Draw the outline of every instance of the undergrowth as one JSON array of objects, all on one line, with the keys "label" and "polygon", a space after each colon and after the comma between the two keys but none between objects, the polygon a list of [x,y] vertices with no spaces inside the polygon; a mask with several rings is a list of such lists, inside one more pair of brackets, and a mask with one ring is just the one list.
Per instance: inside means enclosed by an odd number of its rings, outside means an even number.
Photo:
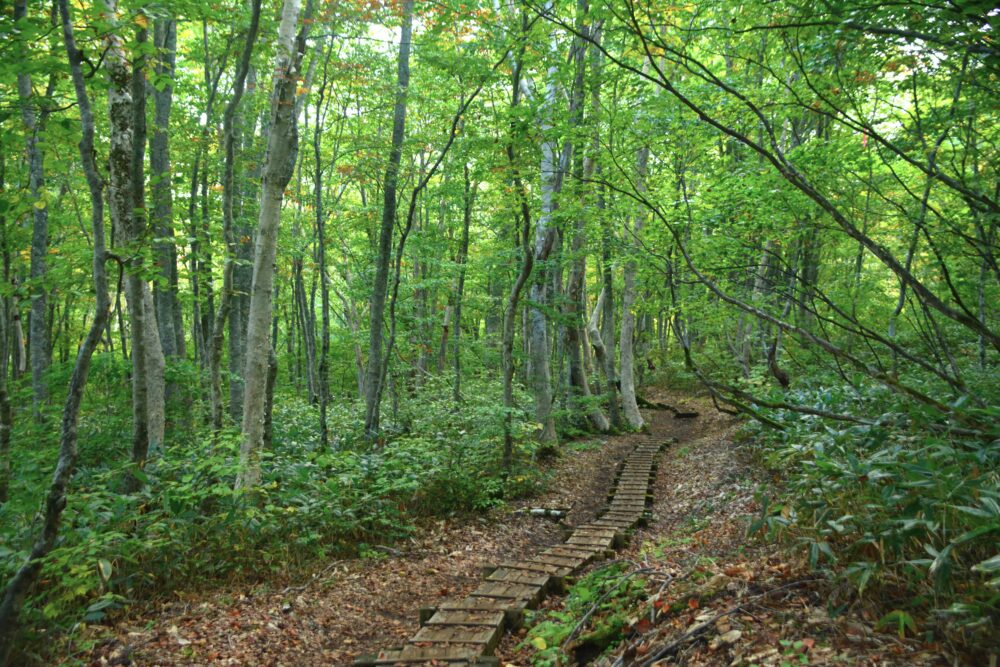
[{"label": "undergrowth", "polygon": [[[355,553],[361,543],[384,543],[410,534],[418,518],[488,510],[510,498],[537,491],[545,480],[531,461],[534,451],[526,435],[536,426],[516,412],[514,422],[519,445],[517,467],[508,476],[500,469],[502,405],[496,384],[487,378],[468,378],[462,410],[454,409],[448,381],[431,381],[422,389],[419,406],[402,402],[383,445],[375,447],[362,437],[361,407],[345,401],[331,405],[330,430],[336,436],[332,447],[324,451],[319,446],[317,409],[288,391],[275,397],[273,446],[263,453],[263,480],[252,494],[233,491],[240,443],[235,428],[214,439],[203,426],[191,423],[190,413],[199,409],[190,396],[177,396],[171,414],[172,444],[156,453],[142,475],[143,490],[129,495],[121,490],[127,467],[130,425],[127,400],[122,400],[127,368],[117,358],[97,357],[80,431],[80,466],[70,492],[59,543],[45,561],[39,587],[31,593],[22,616],[24,662],[48,663],[54,637],[66,638],[83,624],[99,623],[134,600],[231,580],[249,580],[290,572],[330,557]],[[6,580],[23,563],[36,530],[39,502],[56,457],[56,433],[22,422],[16,434],[15,482],[11,501],[0,507],[0,580]],[[192,369],[176,368],[172,371],[182,376]],[[30,450],[19,443],[37,442]]]},{"label": "undergrowth", "polygon": [[533,613],[529,620],[529,630],[520,648],[531,648],[531,663],[538,667],[554,667],[558,665],[579,664],[617,646],[624,638],[631,626],[629,615],[637,602],[646,597],[646,581],[640,577],[635,577],[626,563],[615,563],[591,572],[570,587],[562,608]]},{"label": "undergrowth", "polygon": [[[831,603],[843,613],[859,602],[880,609],[882,629],[934,641],[947,640],[974,650],[994,646],[1000,623],[1000,428],[980,440],[962,436],[882,388],[858,383],[857,389],[833,384],[792,391],[786,400],[831,412],[854,415],[879,415],[868,423],[844,423],[788,411],[769,411],[767,415],[785,427],[780,431],[749,423],[744,432],[762,461],[780,481],[781,491],[760,491],[761,514],[750,525],[750,533],[766,531],[804,549],[813,568],[830,572],[850,592]],[[1000,413],[981,416],[1000,425]]]}]

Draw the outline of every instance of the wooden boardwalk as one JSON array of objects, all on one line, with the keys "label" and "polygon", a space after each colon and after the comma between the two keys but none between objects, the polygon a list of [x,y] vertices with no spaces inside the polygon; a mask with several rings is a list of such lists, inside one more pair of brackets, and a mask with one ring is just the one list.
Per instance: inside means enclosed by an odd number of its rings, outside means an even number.
[{"label": "wooden boardwalk", "polygon": [[487,575],[481,585],[464,598],[443,603],[432,609],[423,609],[420,613],[421,629],[402,647],[386,650],[378,654],[359,657],[354,664],[360,667],[427,664],[462,665],[473,667],[494,667],[499,663],[493,654],[504,632],[518,628],[522,622],[524,609],[535,607],[547,593],[562,591],[567,577],[592,561],[612,555],[614,549],[624,546],[628,534],[635,526],[643,524],[652,501],[651,485],[655,476],[657,455],[668,443],[650,434],[619,465],[607,507],[595,520],[576,527],[563,544],[546,549],[533,557],[500,563]]}]

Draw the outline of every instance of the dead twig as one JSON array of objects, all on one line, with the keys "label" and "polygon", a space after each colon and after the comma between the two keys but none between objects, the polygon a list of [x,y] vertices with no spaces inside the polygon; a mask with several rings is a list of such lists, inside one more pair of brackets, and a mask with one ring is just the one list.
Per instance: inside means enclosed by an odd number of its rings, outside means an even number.
[{"label": "dead twig", "polygon": [[699,636],[720,619],[738,612],[755,601],[779,592],[811,583],[822,581],[819,577],[797,581],[757,594],[746,601],[731,607],[720,613],[692,627],[677,638],[666,644],[640,664],[640,667],[648,667],[679,649],[683,645]]},{"label": "dead twig", "polygon": [[335,560],[318,573],[314,573],[309,580],[307,580],[303,585],[285,587],[281,592],[282,595],[286,595],[293,592],[301,592],[318,581],[337,566],[344,562],[340,560]]}]

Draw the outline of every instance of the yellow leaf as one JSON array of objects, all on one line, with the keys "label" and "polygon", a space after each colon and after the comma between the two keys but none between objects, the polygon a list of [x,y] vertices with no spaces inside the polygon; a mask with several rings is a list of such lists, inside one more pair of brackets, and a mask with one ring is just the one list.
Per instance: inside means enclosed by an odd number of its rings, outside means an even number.
[{"label": "yellow leaf", "polygon": [[149,19],[145,15],[140,13],[135,16],[134,22],[139,26],[144,29],[149,28]]},{"label": "yellow leaf", "polygon": [[547,647],[547,643],[543,637],[536,637],[531,640],[531,644],[539,650],[545,650]]},{"label": "yellow leaf", "polygon": [[34,207],[39,210],[42,210],[46,208],[46,203],[45,201],[40,199],[34,202]]}]

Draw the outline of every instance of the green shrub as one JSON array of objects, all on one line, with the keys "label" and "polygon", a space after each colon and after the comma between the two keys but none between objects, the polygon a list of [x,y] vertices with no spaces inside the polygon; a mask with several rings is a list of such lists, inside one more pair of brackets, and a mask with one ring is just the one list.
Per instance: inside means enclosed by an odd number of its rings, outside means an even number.
[{"label": "green shrub", "polygon": [[[763,462],[782,476],[783,489],[777,497],[761,493],[762,512],[751,524],[751,533],[766,528],[770,533],[788,536],[803,546],[813,567],[828,570],[849,583],[857,596],[873,595],[899,618],[933,614],[949,631],[960,632],[969,642],[986,641],[997,632],[1000,608],[1000,438],[984,441],[956,436],[909,404],[901,403],[883,389],[828,386],[798,391],[793,400],[825,410],[856,415],[881,414],[873,423],[847,425],[782,410],[767,413],[786,427],[784,431],[766,430],[752,423],[746,430]],[[898,627],[918,627],[911,621]],[[991,417],[1000,423],[1000,413]]]}]

